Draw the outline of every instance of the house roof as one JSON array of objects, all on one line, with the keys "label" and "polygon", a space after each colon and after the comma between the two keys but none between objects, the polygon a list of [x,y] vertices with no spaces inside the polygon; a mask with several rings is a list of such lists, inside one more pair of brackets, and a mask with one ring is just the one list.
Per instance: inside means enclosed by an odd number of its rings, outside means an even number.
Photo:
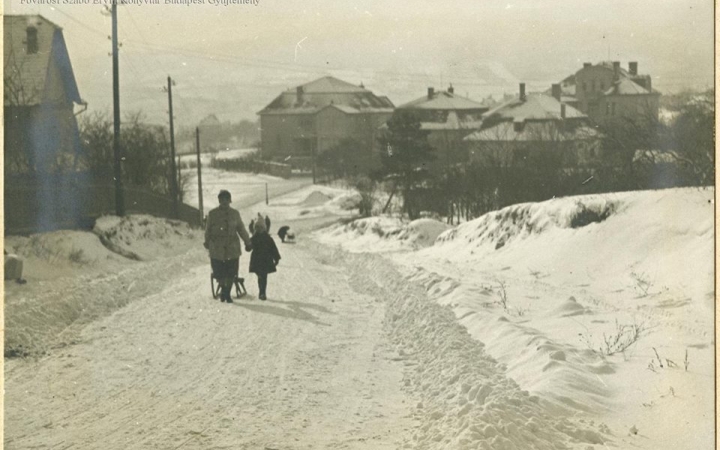
[{"label": "house roof", "polygon": [[[532,93],[526,95],[526,99],[523,101],[518,98],[512,99],[503,103],[482,115],[484,120],[491,118],[502,121],[507,120],[514,121],[537,120],[553,120],[561,118],[561,102],[551,96],[544,93]],[[565,119],[586,119],[587,116],[570,105],[565,105]]]},{"label": "house roof", "polygon": [[[312,81],[292,90],[284,91],[262,110],[257,114],[264,115],[313,114],[331,105],[346,113],[391,113],[395,107],[386,96],[377,96],[371,91],[362,87],[356,86],[341,80],[329,76]],[[303,93],[297,95],[301,87]]]},{"label": "house roof", "polygon": [[[4,49],[5,105],[14,105],[31,106],[39,104],[44,98],[48,75],[52,63],[57,67],[68,99],[77,103],[82,103],[77,86],[61,28],[40,15],[5,15],[4,20]],[[32,27],[37,30],[37,52],[29,54],[26,47],[27,39],[27,30]]]},{"label": "house roof", "polygon": [[613,82],[612,86],[602,94],[605,95],[646,95],[651,93],[648,90],[644,88],[630,79],[626,78],[621,78],[617,81]]},{"label": "house roof", "polygon": [[439,110],[489,110],[488,106],[482,103],[477,102],[465,97],[458,96],[453,93],[445,91],[436,92],[430,97],[426,95],[398,107],[398,109],[416,109]]},{"label": "house roof", "polygon": [[599,137],[598,131],[594,128],[584,125],[569,128],[568,130],[562,130],[558,127],[559,121],[553,122],[528,122],[523,125],[520,130],[516,129],[514,123],[509,121],[505,121],[485,129],[477,131],[465,137],[464,141],[481,142],[529,141],[571,141],[591,139],[595,139]]},{"label": "house roof", "polygon": [[479,129],[482,125],[482,120],[471,115],[462,115],[455,111],[448,111],[446,122],[421,122],[421,129],[433,131],[434,130],[466,130]]},{"label": "house roof", "polygon": [[370,91],[361,86],[357,86],[331,76],[326,76],[307,83],[301,86],[305,93],[351,93],[370,92]]}]

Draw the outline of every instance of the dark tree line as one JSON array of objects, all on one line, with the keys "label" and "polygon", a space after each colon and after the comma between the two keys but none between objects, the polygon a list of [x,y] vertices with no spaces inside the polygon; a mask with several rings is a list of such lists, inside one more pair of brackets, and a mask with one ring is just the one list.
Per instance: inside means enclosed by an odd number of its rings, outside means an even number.
[{"label": "dark tree line", "polygon": [[[128,186],[142,187],[163,195],[170,195],[172,177],[170,144],[168,131],[165,127],[145,124],[143,113],[136,112],[126,116],[122,122],[120,137],[123,180]],[[112,182],[114,157],[113,142],[113,121],[104,112],[86,115],[80,123],[81,150],[78,167],[90,173],[96,182]],[[182,191],[179,196],[182,200]],[[181,179],[179,185],[183,184]]]}]

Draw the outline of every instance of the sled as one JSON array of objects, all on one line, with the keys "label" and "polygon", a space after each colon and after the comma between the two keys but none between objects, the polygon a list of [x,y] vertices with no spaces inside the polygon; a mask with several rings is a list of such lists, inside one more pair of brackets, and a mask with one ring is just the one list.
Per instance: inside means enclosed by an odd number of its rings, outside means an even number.
[{"label": "sled", "polygon": [[[235,298],[240,298],[247,294],[244,284],[244,278],[240,277],[236,275],[233,282],[235,293]],[[220,296],[221,287],[219,283],[216,284],[217,279],[214,274],[211,273],[211,287],[213,299],[219,298]],[[232,293],[232,287],[231,290]]]}]

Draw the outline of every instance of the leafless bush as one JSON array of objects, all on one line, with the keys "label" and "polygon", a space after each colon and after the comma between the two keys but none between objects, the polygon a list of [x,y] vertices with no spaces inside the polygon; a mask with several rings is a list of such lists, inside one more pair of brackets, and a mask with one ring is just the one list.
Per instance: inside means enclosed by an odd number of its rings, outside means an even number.
[{"label": "leafless bush", "polygon": [[506,312],[509,312],[508,302],[508,298],[506,288],[506,284],[503,280],[498,282],[499,294],[499,298],[497,303],[501,305]]},{"label": "leafless bush", "polygon": [[635,290],[641,293],[641,297],[645,297],[649,295],[651,289],[654,283],[652,281],[648,280],[647,276],[644,272],[639,274],[635,272],[631,272],[630,276],[634,280],[635,284],[634,286]]},{"label": "leafless bush", "polygon": [[580,333],[581,340],[585,343],[587,347],[595,353],[603,357],[610,356],[619,353],[624,353],[629,348],[637,342],[647,329],[644,323],[620,324],[616,319],[615,324],[615,329],[611,334],[603,333],[602,343],[598,346],[593,343],[592,336],[589,332],[585,333]]}]

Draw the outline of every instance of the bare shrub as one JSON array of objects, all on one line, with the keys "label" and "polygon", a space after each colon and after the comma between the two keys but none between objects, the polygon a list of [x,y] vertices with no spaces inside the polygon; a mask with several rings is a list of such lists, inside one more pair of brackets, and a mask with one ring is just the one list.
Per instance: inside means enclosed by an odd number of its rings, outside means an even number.
[{"label": "bare shrub", "polygon": [[585,333],[580,333],[580,338],[590,350],[602,357],[610,356],[619,353],[624,353],[629,348],[637,342],[647,329],[645,323],[621,324],[616,319],[615,324],[615,329],[611,334],[603,333],[602,343],[597,346],[593,343],[592,335],[589,332]]}]

